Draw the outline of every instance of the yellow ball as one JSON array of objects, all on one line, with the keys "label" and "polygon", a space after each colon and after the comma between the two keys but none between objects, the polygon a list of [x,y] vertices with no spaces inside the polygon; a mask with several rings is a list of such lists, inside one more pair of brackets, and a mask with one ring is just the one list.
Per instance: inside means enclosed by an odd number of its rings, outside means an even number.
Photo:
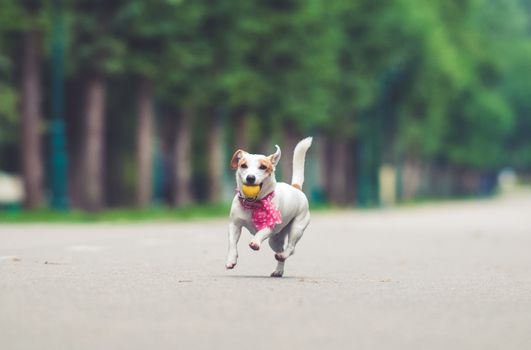
[{"label": "yellow ball", "polygon": [[258,185],[247,185],[243,184],[242,186],[242,190],[245,197],[250,198],[256,198],[258,194],[260,191],[260,186]]}]

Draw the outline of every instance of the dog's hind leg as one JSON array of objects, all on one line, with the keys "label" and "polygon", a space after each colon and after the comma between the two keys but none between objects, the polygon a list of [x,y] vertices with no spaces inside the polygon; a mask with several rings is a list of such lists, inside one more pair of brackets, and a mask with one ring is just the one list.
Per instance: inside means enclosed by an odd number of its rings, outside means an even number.
[{"label": "dog's hind leg", "polygon": [[288,257],[294,254],[296,245],[302,236],[310,221],[310,216],[309,212],[305,212],[294,218],[292,223],[290,225],[289,231],[287,235],[288,241],[286,247],[282,252],[275,254],[275,258],[280,262],[284,262]]},{"label": "dog's hind leg", "polygon": [[[269,239],[269,244],[272,250],[276,253],[280,253],[284,250],[284,246],[289,226],[280,232]],[[282,277],[284,270],[284,261],[277,261],[277,266],[275,270],[271,275],[271,277]]]}]

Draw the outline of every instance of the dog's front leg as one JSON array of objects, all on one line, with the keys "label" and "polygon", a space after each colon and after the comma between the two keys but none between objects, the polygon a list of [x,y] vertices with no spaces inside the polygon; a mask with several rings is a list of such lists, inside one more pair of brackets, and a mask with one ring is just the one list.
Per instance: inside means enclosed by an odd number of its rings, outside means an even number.
[{"label": "dog's front leg", "polygon": [[267,239],[270,238],[273,233],[273,232],[272,228],[266,227],[256,233],[254,237],[249,244],[250,248],[254,250],[259,250],[262,242]]},{"label": "dog's front leg", "polygon": [[229,232],[228,236],[229,240],[228,254],[227,258],[226,265],[225,265],[227,269],[232,269],[236,265],[238,256],[237,248],[237,244],[241,235],[242,227],[235,224],[231,222],[229,226]]}]

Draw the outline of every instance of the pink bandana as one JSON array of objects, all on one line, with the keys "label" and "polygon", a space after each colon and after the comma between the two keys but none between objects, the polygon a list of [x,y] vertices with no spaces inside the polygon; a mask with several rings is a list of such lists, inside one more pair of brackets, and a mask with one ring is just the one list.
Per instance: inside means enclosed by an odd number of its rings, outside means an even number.
[{"label": "pink bandana", "polygon": [[246,209],[252,210],[252,221],[258,231],[262,230],[264,228],[269,227],[271,230],[277,224],[282,223],[282,219],[280,211],[277,208],[272,201],[272,199],[274,196],[274,191],[267,195],[267,196],[260,200],[254,201],[249,201],[244,198],[240,196],[239,199],[241,205]]}]

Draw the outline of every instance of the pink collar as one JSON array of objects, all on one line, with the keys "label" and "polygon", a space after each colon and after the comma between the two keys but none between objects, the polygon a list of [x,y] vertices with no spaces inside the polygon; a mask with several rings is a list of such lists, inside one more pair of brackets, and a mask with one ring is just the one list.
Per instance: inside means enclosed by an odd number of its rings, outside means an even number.
[{"label": "pink collar", "polygon": [[267,195],[263,198],[258,200],[248,200],[241,196],[241,194],[238,194],[238,198],[240,203],[244,209],[248,210],[252,210],[252,221],[258,231],[262,230],[262,229],[267,227],[273,229],[276,224],[282,223],[281,213],[272,201],[272,199],[274,196],[274,191]]}]

